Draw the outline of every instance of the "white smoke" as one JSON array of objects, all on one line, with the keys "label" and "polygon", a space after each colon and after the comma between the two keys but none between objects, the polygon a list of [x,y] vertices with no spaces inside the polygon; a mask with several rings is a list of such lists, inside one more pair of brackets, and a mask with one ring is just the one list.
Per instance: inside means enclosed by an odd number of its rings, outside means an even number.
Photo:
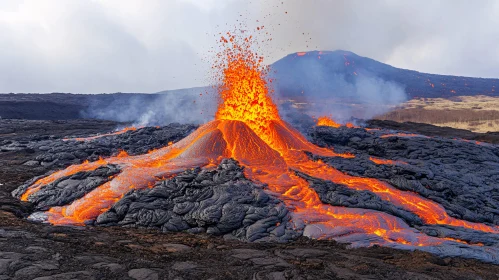
[{"label": "white smoke", "polygon": [[212,88],[192,88],[194,89],[177,90],[148,95],[144,94],[140,95],[132,95],[128,97],[126,95],[121,95],[108,104],[103,105],[102,102],[95,102],[86,110],[82,113],[83,117],[112,120],[122,122],[130,122],[137,126],[150,126],[163,125],[171,123],[178,123],[201,124],[213,120],[218,102],[217,96],[213,92]]},{"label": "white smoke", "polygon": [[370,119],[377,115],[387,112],[397,105],[407,100],[408,98],[403,86],[393,82],[384,80],[380,77],[368,75],[359,74],[354,84],[346,82],[344,78],[337,75],[328,81],[331,83],[337,83],[342,90],[336,94],[333,93],[325,100],[322,94],[315,95],[312,91],[305,94],[307,101],[313,104],[311,108],[307,110],[309,114],[316,117],[325,115],[330,116],[337,121],[343,123],[351,121],[355,118],[362,119]]},{"label": "white smoke", "polygon": [[[396,83],[388,81],[366,71],[358,74],[354,80],[349,80],[341,73],[321,68],[321,61],[309,61],[299,68],[291,70],[301,79],[281,79],[273,97],[280,108],[281,117],[295,126],[307,128],[311,123],[310,119],[304,126],[305,119],[310,117],[329,116],[341,123],[350,122],[354,119],[369,119],[375,116],[386,112],[407,99],[404,87]],[[214,88],[208,87],[186,89],[169,91],[156,94],[139,94],[135,95],[119,94],[111,102],[105,102],[101,99],[97,99],[82,113],[83,117],[112,120],[122,122],[128,122],[138,126],[147,126],[164,125],[170,123],[182,123],[201,124],[213,120],[218,104],[219,98]],[[299,110],[288,104],[283,104],[283,100],[293,98],[286,94],[286,89],[298,89],[304,89],[300,101],[307,104]]]},{"label": "white smoke", "polygon": [[[404,86],[390,80],[390,75],[401,75],[395,70],[387,65],[343,51],[326,52],[328,53],[310,52],[305,56],[289,55],[273,64],[274,72],[271,77],[277,79],[274,84],[277,103],[287,102],[292,105],[282,106],[281,115],[297,119],[296,115],[305,114],[311,117],[328,116],[341,123],[350,122],[354,119],[369,119],[379,114],[385,113],[408,98]],[[352,64],[346,64],[346,60]],[[395,74],[387,74],[395,71]]]}]

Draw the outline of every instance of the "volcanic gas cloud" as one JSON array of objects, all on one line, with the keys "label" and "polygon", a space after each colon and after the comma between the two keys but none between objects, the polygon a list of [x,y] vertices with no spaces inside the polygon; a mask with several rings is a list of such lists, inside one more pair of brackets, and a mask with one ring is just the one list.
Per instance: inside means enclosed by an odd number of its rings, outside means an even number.
[{"label": "volcanic gas cloud", "polygon": [[[430,251],[444,244],[455,244],[469,248],[477,248],[482,246],[457,239],[432,237],[417,230],[399,218],[389,214],[373,210],[332,206],[321,202],[318,195],[303,178],[303,174],[359,190],[371,191],[385,201],[418,216],[425,225],[441,225],[459,227],[469,231],[485,232],[494,234],[499,232],[498,227],[457,219],[449,216],[441,205],[415,193],[402,191],[387,183],[375,179],[350,176],[318,160],[311,160],[310,153],[322,157],[339,157],[346,161],[356,156],[352,154],[335,153],[332,149],[318,147],[308,142],[305,137],[281,119],[277,108],[269,95],[269,83],[266,79],[266,70],[263,64],[263,59],[251,50],[252,37],[240,39],[228,33],[221,41],[225,49],[218,55],[219,61],[214,67],[222,72],[219,92],[221,99],[215,120],[203,125],[181,141],[143,155],[132,156],[122,153],[118,156],[72,166],[37,180],[21,196],[21,200],[30,200],[30,196],[59,179],[83,171],[92,171],[104,166],[114,165],[119,167],[120,172],[111,176],[109,180],[68,205],[51,208],[42,215],[45,220],[55,225],[77,224],[82,225],[94,220],[113,206],[130,190],[152,188],[157,181],[174,177],[179,173],[197,167],[208,169],[215,167],[224,159],[233,158],[243,166],[245,177],[254,182],[265,184],[265,191],[283,202],[292,213],[292,218],[297,225],[304,225],[304,235],[319,239],[334,239],[344,242],[350,242],[354,246],[366,246],[375,244],[401,248],[419,248]],[[371,159],[377,164],[400,164],[395,162],[378,159]],[[488,248],[488,252],[493,252],[496,248]]]}]

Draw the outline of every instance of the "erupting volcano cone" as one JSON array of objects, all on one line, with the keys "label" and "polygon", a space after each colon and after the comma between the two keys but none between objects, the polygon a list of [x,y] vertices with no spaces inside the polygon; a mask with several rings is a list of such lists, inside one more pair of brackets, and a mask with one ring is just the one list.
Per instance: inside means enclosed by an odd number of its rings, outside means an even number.
[{"label": "erupting volcano cone", "polygon": [[[303,136],[280,118],[278,111],[270,96],[261,58],[251,51],[251,37],[240,40],[229,34],[221,40],[226,49],[219,54],[220,62],[214,67],[222,71],[220,94],[222,100],[214,121],[205,124],[180,142],[144,155],[115,157],[73,166],[36,181],[22,196],[22,200],[29,200],[32,195],[52,182],[77,172],[93,170],[111,164],[119,166],[121,172],[99,187],[68,205],[52,208],[43,214],[44,219],[53,224],[80,224],[94,220],[131,190],[151,187],[157,181],[194,167],[209,167],[220,163],[223,158],[235,158],[245,169],[245,176],[249,179],[266,185],[266,191],[278,198],[292,211],[295,223],[304,227],[304,234],[313,238],[332,238],[359,246],[377,244],[406,248],[434,246],[446,242],[463,242],[458,240],[452,240],[428,236],[411,227],[400,218],[383,212],[372,210],[331,206],[322,202],[317,194],[299,174],[304,174],[343,185],[356,190],[370,191],[399,208],[417,215],[424,224],[457,226],[480,232],[498,233],[498,227],[451,218],[442,206],[415,193],[402,191],[384,182],[374,179],[349,176],[320,161],[312,161],[305,152],[326,157],[342,157],[345,161],[355,156],[348,154],[339,154],[330,149],[314,146]],[[386,164],[380,158],[379,163]]]}]

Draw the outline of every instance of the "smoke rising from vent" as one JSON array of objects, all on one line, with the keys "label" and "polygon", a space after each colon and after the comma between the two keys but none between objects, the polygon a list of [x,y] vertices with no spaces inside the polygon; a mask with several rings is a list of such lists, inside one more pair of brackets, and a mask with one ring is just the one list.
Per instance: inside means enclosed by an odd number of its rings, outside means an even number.
[{"label": "smoke rising from vent", "polygon": [[83,117],[111,120],[122,122],[128,122],[132,123],[136,126],[150,126],[163,125],[171,123],[178,123],[201,124],[213,120],[218,102],[218,98],[213,92],[212,88],[196,88],[170,91],[157,94],[145,95],[130,95],[124,94],[116,96],[111,102],[104,104],[97,102],[91,104],[89,108],[82,113]]},{"label": "smoke rising from vent", "polygon": [[361,75],[354,84],[347,83],[344,78],[337,76],[329,80],[329,82],[341,84],[345,89],[340,96],[344,96],[346,92],[351,96],[338,100],[332,100],[331,103],[326,103],[323,98],[311,92],[305,96],[307,101],[313,103],[315,108],[308,110],[310,115],[320,116],[324,115],[332,117],[342,123],[349,121],[353,118],[369,119],[379,114],[385,113],[395,106],[407,100],[407,97],[403,87],[393,82],[387,81],[375,76],[367,76]]},{"label": "smoke rising from vent", "polygon": [[283,115],[291,118],[300,112],[316,118],[320,116],[329,116],[341,123],[350,122],[353,118],[368,119],[385,112],[408,99],[404,86],[390,80],[386,77],[381,76],[388,66],[366,58],[358,56],[353,53],[344,51],[314,51],[314,52],[291,54],[278,61],[272,65],[276,98],[282,103],[290,103],[284,109]]},{"label": "smoke rising from vent", "polygon": [[[306,53],[291,54],[272,64],[268,80],[273,80],[269,85],[274,91],[274,101],[280,108],[281,117],[302,131],[314,124],[313,118],[321,116],[329,116],[341,123],[352,122],[352,118],[369,119],[376,115],[384,113],[408,99],[403,86],[380,76],[388,66],[346,51],[316,51]],[[163,125],[171,122],[200,124],[212,120],[218,103],[219,97],[215,89],[211,87],[202,87],[164,92],[160,94],[148,95],[133,95],[119,94],[109,102],[97,102],[91,105],[89,109],[84,112],[83,117],[113,120],[123,122],[132,122],[138,126]]]}]

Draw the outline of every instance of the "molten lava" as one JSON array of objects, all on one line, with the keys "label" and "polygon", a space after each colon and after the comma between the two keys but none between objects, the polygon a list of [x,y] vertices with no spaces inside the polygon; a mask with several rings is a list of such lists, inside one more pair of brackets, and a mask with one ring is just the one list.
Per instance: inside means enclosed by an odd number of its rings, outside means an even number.
[{"label": "molten lava", "polygon": [[337,128],[341,127],[341,124],[336,123],[335,121],[330,118],[326,116],[321,116],[323,117],[319,117],[317,121],[317,126],[327,126]]},{"label": "molten lava", "polygon": [[123,129],[112,133],[102,134],[94,136],[82,138],[66,138],[62,140],[64,141],[68,141],[72,140],[77,141],[89,141],[104,137],[108,136],[117,135],[123,134],[129,131],[136,131],[137,129],[138,128],[131,126],[133,127],[126,127]]},{"label": "molten lava", "polygon": [[[335,128],[338,128],[342,126],[342,125],[336,122],[331,118],[326,116],[322,116],[317,119],[317,126],[327,126]],[[345,124],[345,127],[350,128],[360,128],[349,122]]]},{"label": "molten lava", "polygon": [[344,125],[348,128],[361,128],[358,126],[356,126],[352,123],[349,122]]},{"label": "molten lava", "polygon": [[407,164],[406,162],[393,160],[382,159],[373,157],[370,157],[369,159],[376,164],[383,165],[390,165],[403,164]]},{"label": "molten lava", "polygon": [[[330,149],[317,147],[309,142],[298,132],[280,118],[277,108],[270,97],[262,59],[251,50],[252,37],[241,40],[229,34],[221,40],[225,48],[219,56],[220,61],[215,66],[222,74],[220,92],[222,101],[219,105],[215,120],[206,124],[179,142],[143,155],[130,156],[123,152],[116,157],[72,166],[37,181],[22,195],[22,200],[29,200],[32,194],[61,178],[83,171],[89,171],[108,164],[116,164],[122,171],[110,180],[69,205],[52,208],[44,213],[51,224],[81,224],[93,220],[106,211],[132,189],[141,189],[153,186],[156,181],[173,176],[190,168],[199,167],[209,168],[221,162],[222,158],[235,158],[245,169],[245,177],[267,185],[267,190],[280,199],[293,211],[293,220],[303,222],[309,229],[305,235],[314,238],[341,238],[346,235],[362,234],[369,244],[403,244],[411,246],[432,246],[453,240],[428,236],[409,226],[402,219],[383,212],[372,210],[331,206],[322,202],[317,194],[299,174],[303,174],[329,181],[357,190],[369,191],[400,208],[416,214],[426,224],[450,225],[486,232],[498,232],[497,227],[457,219],[449,216],[440,204],[414,193],[400,190],[387,183],[375,179],[350,176],[321,161],[311,160],[305,152],[325,157],[340,157],[346,160],[355,156],[348,154],[339,154]],[[396,164],[397,162],[371,158],[373,162],[381,164]]]}]

